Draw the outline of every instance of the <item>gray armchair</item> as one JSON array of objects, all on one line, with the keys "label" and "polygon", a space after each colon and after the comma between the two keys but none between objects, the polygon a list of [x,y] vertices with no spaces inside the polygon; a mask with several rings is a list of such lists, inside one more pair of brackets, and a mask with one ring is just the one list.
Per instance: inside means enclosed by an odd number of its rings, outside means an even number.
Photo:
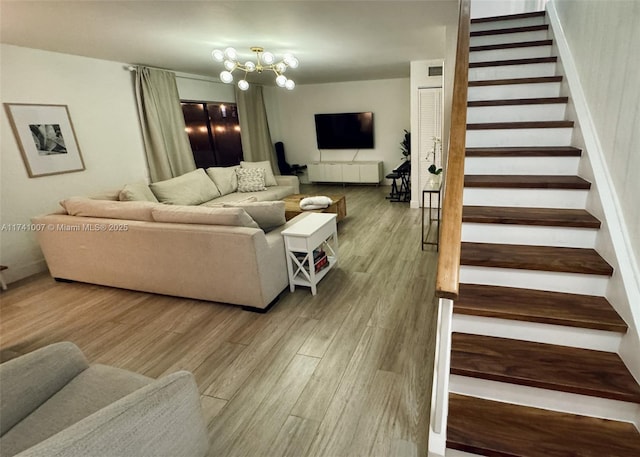
[{"label": "gray armchair", "polygon": [[73,343],[65,342],[51,345],[4,363],[0,365],[0,457],[34,457],[38,456],[91,457],[153,456],[192,457],[205,455],[208,449],[207,433],[202,415],[198,390],[192,374],[183,370],[156,380],[124,370],[99,364],[89,365],[81,351]]}]

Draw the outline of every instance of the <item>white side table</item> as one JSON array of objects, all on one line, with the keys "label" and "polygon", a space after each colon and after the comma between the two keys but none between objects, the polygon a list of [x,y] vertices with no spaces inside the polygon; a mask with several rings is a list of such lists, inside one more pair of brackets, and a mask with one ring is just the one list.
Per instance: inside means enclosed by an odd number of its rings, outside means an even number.
[{"label": "white side table", "polygon": [[[316,295],[317,290],[316,285],[338,261],[338,246],[336,214],[322,213],[311,213],[305,218],[286,229],[282,231],[285,247],[290,288],[292,293],[297,285],[310,287],[313,295]],[[328,266],[316,272],[314,260],[314,252],[317,248],[324,250],[327,256]]]}]

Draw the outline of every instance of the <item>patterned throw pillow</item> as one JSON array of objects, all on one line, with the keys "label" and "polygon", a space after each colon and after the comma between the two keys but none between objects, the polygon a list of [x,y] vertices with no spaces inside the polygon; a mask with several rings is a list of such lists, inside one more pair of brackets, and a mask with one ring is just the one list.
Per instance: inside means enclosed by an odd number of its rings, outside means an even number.
[{"label": "patterned throw pillow", "polygon": [[236,172],[238,179],[238,192],[254,192],[266,190],[265,183],[265,169],[261,168],[251,168],[247,169],[243,168],[237,168]]}]

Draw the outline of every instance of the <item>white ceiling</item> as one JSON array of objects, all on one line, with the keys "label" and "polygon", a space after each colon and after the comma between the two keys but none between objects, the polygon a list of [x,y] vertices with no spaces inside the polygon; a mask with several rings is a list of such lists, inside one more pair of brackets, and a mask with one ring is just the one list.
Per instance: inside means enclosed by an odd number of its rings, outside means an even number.
[{"label": "white ceiling", "polygon": [[157,0],[117,1],[46,1],[0,0],[0,39],[2,43],[134,64],[142,64],[182,72],[217,77],[223,66],[212,60],[210,54],[214,48],[235,47],[242,58],[250,58],[250,46],[261,46],[280,57],[286,52],[292,52],[300,60],[300,67],[287,73],[297,84],[409,77],[409,61],[444,57],[445,26],[454,24],[457,19],[457,0],[326,1],[312,0],[282,1],[161,1]]}]

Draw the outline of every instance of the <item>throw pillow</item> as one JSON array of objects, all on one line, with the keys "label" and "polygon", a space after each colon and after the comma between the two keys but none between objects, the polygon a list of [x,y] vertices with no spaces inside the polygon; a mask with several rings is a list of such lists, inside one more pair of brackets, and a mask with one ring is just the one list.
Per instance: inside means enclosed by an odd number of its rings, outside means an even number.
[{"label": "throw pillow", "polygon": [[251,162],[241,161],[240,163],[241,167],[246,169],[257,168],[261,168],[265,170],[265,182],[266,186],[276,186],[277,182],[274,175],[270,161]]},{"label": "throw pillow", "polygon": [[259,228],[257,223],[250,217],[244,209],[240,208],[219,208],[195,206],[184,206],[176,205],[174,206],[160,206],[153,210],[152,214],[155,221],[160,222],[213,225],[237,226],[244,227]]},{"label": "throw pillow", "polygon": [[152,210],[161,205],[158,203],[143,201],[136,201],[126,202],[102,200],[98,200],[82,197],[74,197],[61,201],[60,204],[70,216],[96,217],[99,218],[124,219],[142,221],[153,221]]},{"label": "throw pillow", "polygon": [[178,205],[198,205],[204,202],[211,200],[220,196],[220,193],[214,182],[210,179],[203,169],[200,168],[180,176],[163,181],[153,183],[149,186],[159,202],[167,204]]},{"label": "throw pillow", "polygon": [[285,201],[263,201],[261,202],[234,202],[224,203],[224,207],[234,207],[243,208],[253,220],[257,223],[259,227],[265,231],[268,231],[276,227],[278,227],[286,223],[285,212]]},{"label": "throw pillow", "polygon": [[237,168],[236,172],[238,179],[238,192],[254,192],[266,190],[265,183],[265,170],[262,168],[251,168],[247,169],[241,168]]},{"label": "throw pillow", "polygon": [[238,187],[238,183],[236,171],[235,170],[240,166],[234,166],[230,167],[211,167],[206,169],[206,172],[216,185],[222,196],[236,192]]},{"label": "throw pillow", "polygon": [[123,189],[119,192],[119,201],[145,201],[158,202],[155,196],[151,191],[147,183],[143,181],[139,182],[125,185]]}]

